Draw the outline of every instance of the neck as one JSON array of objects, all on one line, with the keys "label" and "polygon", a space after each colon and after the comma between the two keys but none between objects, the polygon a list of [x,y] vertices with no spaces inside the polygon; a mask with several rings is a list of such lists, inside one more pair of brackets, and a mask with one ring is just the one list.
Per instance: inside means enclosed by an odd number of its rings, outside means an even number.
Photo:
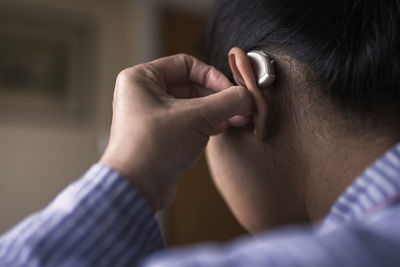
[{"label": "neck", "polygon": [[311,222],[316,222],[324,218],[329,212],[334,203],[337,199],[345,190],[364,170],[398,142],[400,139],[399,135],[390,134],[363,136],[355,136],[348,133],[339,135],[321,136],[314,139],[317,144],[310,149],[307,147],[306,157],[308,174],[305,184],[305,206]]}]

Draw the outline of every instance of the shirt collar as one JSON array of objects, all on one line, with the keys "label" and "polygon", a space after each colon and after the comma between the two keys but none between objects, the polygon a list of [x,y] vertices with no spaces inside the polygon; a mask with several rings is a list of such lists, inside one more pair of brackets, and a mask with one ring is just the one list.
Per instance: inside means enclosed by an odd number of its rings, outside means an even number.
[{"label": "shirt collar", "polygon": [[338,199],[325,219],[322,223],[321,228],[325,230],[335,228],[339,225],[349,222],[365,219],[375,213],[400,199],[400,143],[387,152],[364,171],[346,190]]}]

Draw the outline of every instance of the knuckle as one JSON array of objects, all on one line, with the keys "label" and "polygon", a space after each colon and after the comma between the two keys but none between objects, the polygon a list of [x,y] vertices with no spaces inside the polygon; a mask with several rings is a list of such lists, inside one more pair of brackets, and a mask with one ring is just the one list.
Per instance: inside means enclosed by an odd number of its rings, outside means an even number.
[{"label": "knuckle", "polygon": [[141,66],[143,65],[138,65],[136,66],[124,69],[119,72],[117,76],[117,81],[120,82],[125,82],[129,81],[134,80],[137,75],[140,74]]},{"label": "knuckle", "polygon": [[132,73],[131,69],[127,68],[129,69],[125,69],[119,72],[117,76],[117,81],[119,81],[119,82],[128,80],[132,74]]},{"label": "knuckle", "polygon": [[195,58],[192,56],[188,54],[183,53],[177,54],[176,57],[178,61],[183,62],[185,63],[188,69],[189,69],[191,65],[192,67],[193,62],[195,62]]},{"label": "knuckle", "polygon": [[186,60],[191,58],[192,56],[189,55],[185,53],[180,53],[176,55],[179,59]]},{"label": "knuckle", "polygon": [[217,69],[213,66],[211,66],[207,71],[207,72],[204,78],[203,84],[207,87],[209,81],[212,80],[214,74],[216,70]]}]

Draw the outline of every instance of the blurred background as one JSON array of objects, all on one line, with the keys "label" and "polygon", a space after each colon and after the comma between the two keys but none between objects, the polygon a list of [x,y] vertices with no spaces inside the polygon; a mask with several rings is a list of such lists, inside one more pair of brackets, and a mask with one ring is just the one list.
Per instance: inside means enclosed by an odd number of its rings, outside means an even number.
[{"label": "blurred background", "polygon": [[[31,213],[46,206],[64,187],[81,176],[90,166],[98,160],[106,145],[111,121],[111,107],[115,78],[119,71],[126,67],[167,55],[183,52],[200,57],[208,18],[214,0],[16,0],[8,1],[0,0],[0,234],[5,231]],[[159,215],[168,245],[173,246],[205,241],[225,241],[243,234],[244,230],[239,226],[214,188],[203,156],[195,167],[181,180],[177,199],[173,206]]]}]

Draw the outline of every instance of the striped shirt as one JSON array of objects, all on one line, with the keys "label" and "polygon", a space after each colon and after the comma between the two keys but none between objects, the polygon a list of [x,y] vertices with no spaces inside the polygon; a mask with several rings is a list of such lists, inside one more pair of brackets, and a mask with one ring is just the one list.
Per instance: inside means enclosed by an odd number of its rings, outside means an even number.
[{"label": "striped shirt", "polygon": [[116,266],[135,266],[140,265],[145,267],[182,266],[277,266],[309,267],[332,266],[351,267],[400,266],[400,184],[400,143],[364,171],[346,190],[336,202],[323,222],[315,226],[296,226],[251,237],[244,237],[228,244],[205,244],[184,249],[166,251],[158,224],[149,206],[135,188],[116,172],[106,166],[98,164],[93,166],[83,177],[68,187],[51,203],[43,210],[32,215],[3,235],[0,239],[0,266]]}]

